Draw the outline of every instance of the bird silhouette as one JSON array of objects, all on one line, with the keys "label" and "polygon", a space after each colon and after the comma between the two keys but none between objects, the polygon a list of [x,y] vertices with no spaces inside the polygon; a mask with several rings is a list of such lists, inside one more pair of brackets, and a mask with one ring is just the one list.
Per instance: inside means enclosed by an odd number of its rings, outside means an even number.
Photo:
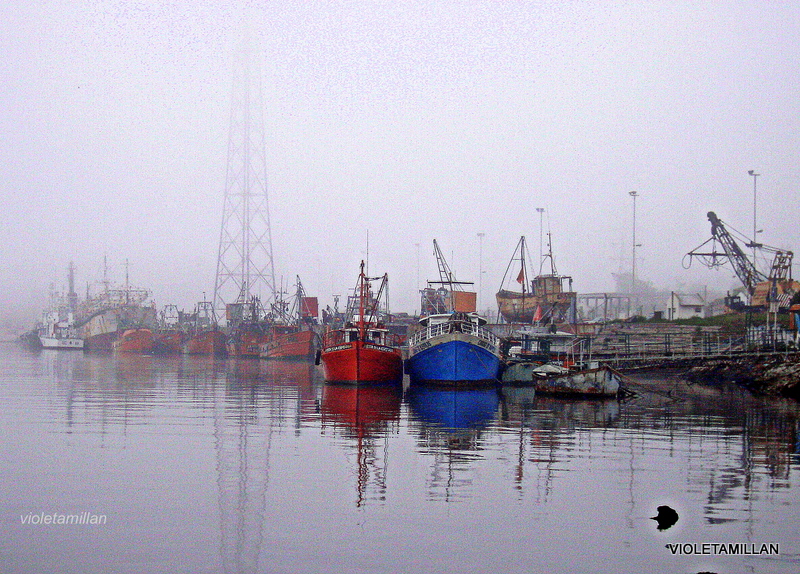
[{"label": "bird silhouette", "polygon": [[650,518],[657,521],[659,531],[668,529],[674,525],[678,521],[679,517],[678,513],[673,509],[667,505],[657,506],[658,515]]}]

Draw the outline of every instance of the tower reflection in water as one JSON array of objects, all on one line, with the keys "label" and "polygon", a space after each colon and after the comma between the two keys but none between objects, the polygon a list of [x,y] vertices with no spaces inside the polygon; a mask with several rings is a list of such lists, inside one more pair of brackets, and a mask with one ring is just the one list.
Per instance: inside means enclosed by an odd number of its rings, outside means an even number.
[{"label": "tower reflection in water", "polygon": [[247,574],[257,572],[267,521],[267,503],[270,475],[270,458],[274,442],[287,423],[293,424],[296,433],[304,422],[317,417],[316,370],[311,363],[286,361],[274,362],[243,360],[229,364],[224,385],[215,385],[213,403],[214,439],[217,461],[217,479],[219,494],[220,538],[220,553],[224,573]]},{"label": "tower reflection in water", "polygon": [[[398,388],[338,387],[324,384],[315,365],[304,363],[41,354],[21,363],[41,427],[41,439],[77,456],[61,456],[66,487],[54,489],[57,501],[72,493],[74,505],[84,503],[72,481],[75,476],[87,477],[105,492],[102,506],[128,518],[129,527],[103,531],[119,538],[120,556],[134,555],[139,548],[131,535],[148,535],[135,523],[143,518],[153,532],[147,544],[178,564],[184,559],[197,567],[206,556],[169,555],[171,545],[162,542],[176,521],[168,509],[159,513],[158,503],[176,499],[212,521],[207,532],[215,559],[219,542],[220,571],[243,573],[263,571],[268,562],[282,559],[287,539],[304,541],[293,551],[309,564],[318,565],[320,550],[309,531],[327,533],[332,546],[355,532],[368,509],[370,519],[394,521],[398,515],[431,515],[490,508],[512,522],[519,508],[528,508],[551,533],[573,509],[573,493],[615,503],[610,511],[592,515],[600,524],[621,526],[619,533],[606,535],[608,545],[628,543],[646,525],[660,503],[654,483],[674,487],[685,536],[701,537],[722,527],[737,535],[788,537],[794,533],[789,514],[796,499],[799,409],[794,402],[754,397],[734,387],[692,388],[672,397],[643,394],[631,401],[567,401],[534,395],[529,388],[457,389],[412,386],[404,393]],[[335,491],[327,480],[339,473],[352,476],[345,499],[294,514],[286,508],[323,501]],[[130,478],[153,485],[131,496]],[[32,450],[28,458],[16,457],[31,469],[40,468]],[[196,503],[186,496],[186,483],[199,487]],[[388,544],[378,554],[390,561],[396,546]],[[48,480],[31,483],[40,498]],[[85,461],[95,458],[104,466],[89,467]],[[201,533],[205,525],[198,520],[190,524]],[[399,528],[395,522],[379,522],[384,528]],[[95,483],[88,468],[101,473]],[[530,528],[525,534],[535,539],[538,531]],[[295,486],[288,499],[285,484]],[[174,480],[178,470],[186,481]],[[454,507],[430,503],[455,502]]]}]

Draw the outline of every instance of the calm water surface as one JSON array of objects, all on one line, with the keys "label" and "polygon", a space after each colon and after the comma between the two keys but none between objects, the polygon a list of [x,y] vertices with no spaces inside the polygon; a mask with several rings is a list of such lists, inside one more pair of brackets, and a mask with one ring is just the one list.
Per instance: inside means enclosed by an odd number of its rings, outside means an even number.
[{"label": "calm water surface", "polygon": [[[524,389],[467,390],[354,388],[324,385],[317,367],[306,363],[213,360],[200,358],[120,357],[51,352],[31,353],[8,346],[0,350],[0,494],[0,571],[4,573],[351,573],[772,572],[800,573],[800,458],[798,454],[798,405],[790,401],[754,399],[734,388],[679,387],[669,396],[648,393],[628,402],[572,402],[536,397]],[[667,544],[703,544],[779,544],[778,556],[673,555]],[[674,507],[681,517],[673,527],[660,532],[651,517],[662,503]],[[92,516],[99,524],[43,524],[46,515]]]}]

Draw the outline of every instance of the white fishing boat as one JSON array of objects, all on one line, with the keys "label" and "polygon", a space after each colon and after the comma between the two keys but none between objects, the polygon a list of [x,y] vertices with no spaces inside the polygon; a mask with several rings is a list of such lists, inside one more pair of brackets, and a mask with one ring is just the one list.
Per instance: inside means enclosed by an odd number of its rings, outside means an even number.
[{"label": "white fishing boat", "polygon": [[56,309],[51,311],[45,312],[41,321],[37,329],[37,337],[42,348],[49,349],[83,350],[84,346],[84,340],[78,336],[76,329],[74,327],[74,319],[72,311],[68,311],[62,315],[61,310]]},{"label": "white fishing boat", "polygon": [[83,350],[84,346],[84,340],[77,331],[76,324],[77,295],[74,288],[74,266],[71,262],[68,269],[68,279],[69,285],[67,293],[51,290],[49,306],[42,314],[41,320],[36,324],[34,343],[38,342],[38,346],[45,349]]}]

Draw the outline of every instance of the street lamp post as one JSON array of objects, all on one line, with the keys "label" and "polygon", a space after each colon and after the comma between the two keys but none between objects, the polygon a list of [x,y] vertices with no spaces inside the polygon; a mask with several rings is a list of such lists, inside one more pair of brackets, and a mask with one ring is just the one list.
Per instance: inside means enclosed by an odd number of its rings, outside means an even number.
[{"label": "street lamp post", "polygon": [[479,283],[478,290],[476,307],[478,312],[480,312],[480,308],[482,288],[482,277],[483,273],[482,268],[482,240],[486,233],[480,232],[477,235],[479,239]]},{"label": "street lamp post", "polygon": [[416,287],[417,291],[420,291],[420,283],[419,279],[420,275],[420,243],[415,243],[416,251]]},{"label": "street lamp post", "polygon": [[632,237],[633,235],[632,244],[632,266],[631,289],[631,294],[634,293],[636,285],[636,249],[637,245],[636,240],[636,199],[639,195],[637,191],[632,191],[628,193],[633,199],[633,230]]},{"label": "street lamp post", "polygon": [[536,210],[539,214],[539,248],[538,261],[539,265],[538,274],[541,275],[542,271],[542,265],[543,261],[542,256],[542,246],[543,230],[542,217],[544,212],[544,208],[536,208]]},{"label": "street lamp post", "polygon": [[757,188],[757,177],[761,175],[757,173],[753,170],[748,170],[748,174],[753,177],[753,233],[752,240],[753,258],[753,262],[755,265],[756,258],[757,236],[758,231],[757,230],[756,206]]}]

